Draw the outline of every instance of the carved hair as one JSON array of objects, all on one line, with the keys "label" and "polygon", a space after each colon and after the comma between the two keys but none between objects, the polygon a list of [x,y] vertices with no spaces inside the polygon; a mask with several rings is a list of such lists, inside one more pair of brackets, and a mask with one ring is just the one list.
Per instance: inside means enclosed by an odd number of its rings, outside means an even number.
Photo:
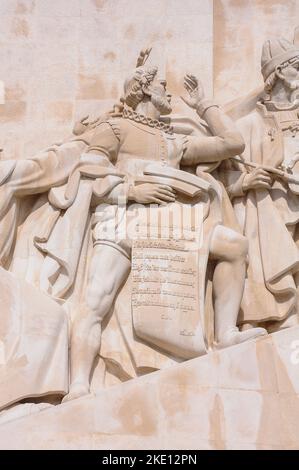
[{"label": "carved hair", "polygon": [[154,79],[157,73],[158,69],[157,67],[138,67],[135,71],[132,77],[126,80],[124,88],[124,100],[127,106],[131,107],[133,110],[141,102],[145,95],[144,91],[148,88]]},{"label": "carved hair", "polygon": [[276,70],[269,75],[264,84],[264,89],[267,94],[270,94],[272,91],[278,79],[277,75],[276,74]]}]

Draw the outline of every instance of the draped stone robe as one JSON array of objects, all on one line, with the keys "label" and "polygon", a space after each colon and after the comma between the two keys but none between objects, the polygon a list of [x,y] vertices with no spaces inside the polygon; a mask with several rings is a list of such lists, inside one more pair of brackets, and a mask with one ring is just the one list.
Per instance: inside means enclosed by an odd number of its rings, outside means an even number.
[{"label": "draped stone robe", "polygon": [[[291,314],[297,311],[297,297],[299,262],[298,240],[299,198],[294,187],[280,180],[275,180],[271,190],[264,189],[250,190],[244,193],[242,187],[243,180],[247,170],[242,164],[224,162],[218,172],[219,176],[223,181],[231,198],[235,213],[242,231],[249,241],[249,253],[247,274],[243,299],[239,319],[240,323],[253,322],[274,322],[285,319]],[[245,159],[258,164],[271,166],[276,168],[283,163],[287,164],[299,148],[299,136],[295,128],[299,125],[298,110],[286,111],[280,111],[268,110],[266,106],[259,103],[254,112],[241,119],[236,123],[246,142],[246,148],[242,155]],[[299,172],[298,163],[294,166],[294,173]]]}]

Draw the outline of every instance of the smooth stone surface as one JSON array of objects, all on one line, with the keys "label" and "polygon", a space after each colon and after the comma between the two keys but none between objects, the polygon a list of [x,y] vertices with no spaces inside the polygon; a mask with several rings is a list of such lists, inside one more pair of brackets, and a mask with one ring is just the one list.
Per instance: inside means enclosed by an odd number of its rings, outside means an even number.
[{"label": "smooth stone surface", "polygon": [[[96,395],[92,395],[0,425],[0,449],[218,449],[299,449],[298,423],[299,411],[298,381],[293,373],[298,365],[293,364],[293,341],[299,338],[299,328],[295,327],[251,342],[231,347],[137,379],[115,386]],[[246,366],[240,371],[240,361],[247,357]],[[9,438],[13,433],[14,441]]]},{"label": "smooth stone surface", "polygon": [[[128,71],[135,65],[136,55],[141,48],[153,46],[153,62],[160,66],[162,75],[166,77],[173,94],[180,95],[183,90],[183,77],[190,65],[201,73],[201,77],[206,84],[208,94],[212,95],[213,53],[213,0],[188,0],[183,3],[179,0],[148,0],[142,3],[137,0],[2,0],[0,7],[1,72],[0,81],[4,81],[6,104],[0,104],[0,139],[6,158],[25,158],[70,134],[73,122],[87,114],[94,118],[111,107],[116,102],[123,91],[123,83]],[[174,101],[177,113],[186,108],[178,96]]]},{"label": "smooth stone surface", "polygon": [[39,291],[26,282],[18,280],[15,276],[0,267],[1,301],[1,330],[0,353],[0,409],[27,397],[37,397],[54,394],[65,394],[68,390],[68,332],[67,317],[61,307],[48,296]]}]

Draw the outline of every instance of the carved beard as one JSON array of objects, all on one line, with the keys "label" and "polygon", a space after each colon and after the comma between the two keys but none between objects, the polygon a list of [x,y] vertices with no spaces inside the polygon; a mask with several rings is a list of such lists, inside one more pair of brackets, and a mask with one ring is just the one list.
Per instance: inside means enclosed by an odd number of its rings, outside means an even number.
[{"label": "carved beard", "polygon": [[151,98],[151,102],[160,113],[162,115],[167,115],[171,113],[172,109],[170,104],[165,96],[158,95],[157,93],[153,92],[152,91]]},{"label": "carved beard", "polygon": [[299,81],[297,80],[293,82],[294,88],[292,88],[293,90],[291,94],[291,102],[295,102],[298,103],[299,101]]},{"label": "carved beard", "polygon": [[299,80],[293,79],[291,80],[286,78],[285,77],[284,82],[286,86],[291,92],[290,101],[293,103],[296,99],[296,102],[299,98]]}]

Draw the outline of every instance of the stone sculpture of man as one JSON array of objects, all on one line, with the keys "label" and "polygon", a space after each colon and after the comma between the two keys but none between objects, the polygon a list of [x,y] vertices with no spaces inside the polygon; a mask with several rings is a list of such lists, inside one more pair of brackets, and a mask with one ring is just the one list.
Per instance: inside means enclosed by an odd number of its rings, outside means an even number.
[{"label": "stone sculpture of man", "polygon": [[[204,118],[213,133],[211,137],[184,136],[173,134],[171,129],[159,119],[171,112],[170,97],[167,92],[165,80],[158,80],[156,67],[146,67],[142,63],[125,82],[124,99],[125,108],[121,118],[108,119],[97,127],[86,155],[96,155],[100,164],[105,166],[113,164],[117,170],[128,175],[128,184],[116,186],[112,200],[116,200],[121,193],[129,203],[136,202],[147,205],[152,203],[161,204],[173,203],[176,199],[176,194],[171,185],[148,183],[138,185],[134,184],[135,178],[141,176],[149,163],[155,163],[164,168],[178,169],[180,165],[193,166],[203,162],[220,161],[241,153],[244,149],[243,139],[232,123],[214,103],[205,99],[202,86],[194,76],[189,75],[185,76],[185,87],[189,95],[185,100],[188,105],[196,110],[200,117]],[[90,376],[95,358],[100,349],[102,322],[110,310],[119,290],[129,273],[131,264],[131,246],[129,241],[125,239],[114,242],[104,238],[103,219],[93,230],[94,246],[89,271],[86,290],[72,327],[71,342],[71,381],[70,392],[65,399],[73,399],[88,393]],[[213,279],[216,341],[219,347],[223,347],[244,341],[266,333],[262,328],[241,332],[235,327],[243,291],[245,275],[245,262],[247,254],[247,240],[241,235],[227,227],[215,215],[215,222],[210,234],[208,248],[209,256],[217,262]]]},{"label": "stone sculpture of man", "polygon": [[239,322],[249,326],[263,325],[270,331],[284,327],[298,324],[298,303],[297,299],[299,266],[298,233],[299,210],[298,185],[289,184],[287,178],[275,178],[270,168],[268,172],[266,167],[288,169],[298,173],[297,157],[299,150],[299,47],[284,39],[273,39],[265,42],[262,52],[261,69],[265,84],[266,97],[257,104],[255,111],[239,120],[237,124],[245,139],[246,147],[242,157],[251,162],[249,166],[233,163],[230,170],[222,170],[222,175],[244,234],[249,239],[249,261]]}]

